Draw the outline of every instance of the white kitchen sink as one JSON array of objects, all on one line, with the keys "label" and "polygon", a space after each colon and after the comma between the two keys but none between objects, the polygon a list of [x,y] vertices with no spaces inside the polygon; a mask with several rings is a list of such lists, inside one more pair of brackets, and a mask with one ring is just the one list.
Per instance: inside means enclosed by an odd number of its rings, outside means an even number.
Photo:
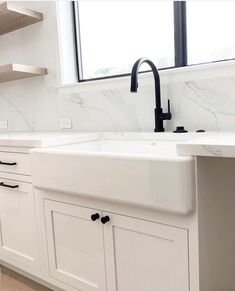
[{"label": "white kitchen sink", "polygon": [[38,149],[31,150],[33,177],[33,183],[37,188],[53,190],[100,199],[164,211],[176,212],[180,214],[188,214],[194,211],[195,205],[195,169],[194,158],[190,156],[178,156],[176,149],[177,142],[193,138],[190,134],[179,135],[171,133],[113,134],[94,134],[94,138],[85,142],[69,145],[50,148]]},{"label": "white kitchen sink", "polygon": [[118,156],[116,155],[135,156],[140,158],[142,156],[147,156],[158,157],[165,156],[163,157],[170,156],[175,156],[177,155],[176,151],[175,142],[165,141],[146,141],[140,140],[142,141],[132,140],[106,140],[100,139],[102,140],[97,140],[78,144],[61,147],[57,150],[71,151],[75,151],[82,154],[103,155],[111,155]]}]

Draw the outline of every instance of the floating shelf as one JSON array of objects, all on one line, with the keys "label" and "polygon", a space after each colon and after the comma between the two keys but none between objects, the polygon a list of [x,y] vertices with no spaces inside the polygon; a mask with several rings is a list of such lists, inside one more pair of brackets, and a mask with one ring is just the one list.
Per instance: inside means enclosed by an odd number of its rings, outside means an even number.
[{"label": "floating shelf", "polygon": [[43,14],[17,5],[10,2],[3,2],[5,3],[0,4],[0,35],[2,35],[13,31],[35,23],[39,22],[43,20]]},{"label": "floating shelf", "polygon": [[6,82],[20,79],[32,77],[36,76],[45,75],[47,74],[47,69],[45,68],[36,67],[32,66],[17,64],[9,64],[1,66],[0,67],[0,82]]}]

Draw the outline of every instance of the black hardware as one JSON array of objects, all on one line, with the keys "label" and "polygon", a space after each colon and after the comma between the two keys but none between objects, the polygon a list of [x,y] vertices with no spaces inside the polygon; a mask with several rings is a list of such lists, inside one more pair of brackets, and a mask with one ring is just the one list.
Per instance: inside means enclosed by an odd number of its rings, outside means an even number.
[{"label": "black hardware", "polygon": [[206,130],[201,129],[196,131],[198,133],[206,132],[204,131]]},{"label": "black hardware", "polygon": [[170,113],[170,100],[168,98],[168,113]]},{"label": "black hardware", "polygon": [[0,186],[10,188],[14,188],[12,189],[17,188],[20,186],[18,185],[10,185],[3,183],[5,182],[0,182]]},{"label": "black hardware", "polygon": [[110,217],[109,216],[105,216],[101,218],[102,225],[103,224],[105,224],[110,221]]},{"label": "black hardware", "polygon": [[163,109],[161,107],[161,100],[160,83],[160,79],[159,75],[158,70],[152,61],[146,58],[141,58],[137,60],[133,66],[131,74],[131,84],[130,91],[136,93],[138,88],[138,72],[140,67],[143,63],[147,63],[151,68],[154,76],[155,90],[155,99],[156,107],[154,113],[155,111],[155,127],[154,131],[157,132],[163,132],[164,130],[163,124],[163,120],[169,120],[173,117],[170,111],[170,100],[168,100],[168,111],[167,113],[163,113]]},{"label": "black hardware", "polygon": [[9,162],[4,162],[0,161],[0,164],[3,165],[7,165],[12,166],[18,164],[16,162],[8,163]]},{"label": "black hardware", "polygon": [[99,213],[96,213],[91,215],[91,220],[94,221],[95,221],[100,218],[100,217]]},{"label": "black hardware", "polygon": [[177,126],[175,131],[172,132],[175,133],[186,133],[189,131],[185,130],[184,126]]}]

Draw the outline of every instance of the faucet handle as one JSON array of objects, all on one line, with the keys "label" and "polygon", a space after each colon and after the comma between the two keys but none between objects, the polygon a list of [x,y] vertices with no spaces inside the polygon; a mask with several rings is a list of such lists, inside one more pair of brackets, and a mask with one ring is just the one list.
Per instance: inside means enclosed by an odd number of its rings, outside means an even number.
[{"label": "faucet handle", "polygon": [[170,111],[170,100],[168,98],[168,113],[172,113]]},{"label": "faucet handle", "polygon": [[171,120],[172,117],[172,113],[170,111],[170,101],[168,98],[168,112],[166,113],[161,113],[160,115],[160,119],[163,120]]}]

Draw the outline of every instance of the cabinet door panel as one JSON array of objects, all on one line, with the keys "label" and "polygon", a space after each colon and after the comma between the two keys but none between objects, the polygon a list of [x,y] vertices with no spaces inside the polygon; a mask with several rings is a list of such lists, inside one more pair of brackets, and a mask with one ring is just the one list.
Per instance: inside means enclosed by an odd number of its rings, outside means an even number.
[{"label": "cabinet door panel", "polygon": [[19,187],[14,189],[2,187],[0,187],[0,210],[1,232],[1,240],[0,255],[2,259],[19,267],[27,270],[38,269],[40,268],[37,232],[35,205],[33,189],[32,184],[22,183],[23,182],[1,180],[1,182],[11,185],[19,185]]},{"label": "cabinet door panel", "polygon": [[90,216],[98,211],[95,210],[53,201],[45,200],[45,211],[47,235],[49,255],[49,261],[50,273],[52,277],[82,291],[92,291],[96,290],[106,291],[105,280],[104,254],[103,239],[103,234],[102,225],[99,220],[95,221],[91,220]]},{"label": "cabinet door panel", "polygon": [[159,224],[117,215],[113,214],[105,214],[110,216],[110,223],[104,226],[105,247],[107,272],[107,285],[108,291],[127,291],[131,290],[138,291],[189,291],[188,264],[188,255],[187,230],[180,229]]}]

